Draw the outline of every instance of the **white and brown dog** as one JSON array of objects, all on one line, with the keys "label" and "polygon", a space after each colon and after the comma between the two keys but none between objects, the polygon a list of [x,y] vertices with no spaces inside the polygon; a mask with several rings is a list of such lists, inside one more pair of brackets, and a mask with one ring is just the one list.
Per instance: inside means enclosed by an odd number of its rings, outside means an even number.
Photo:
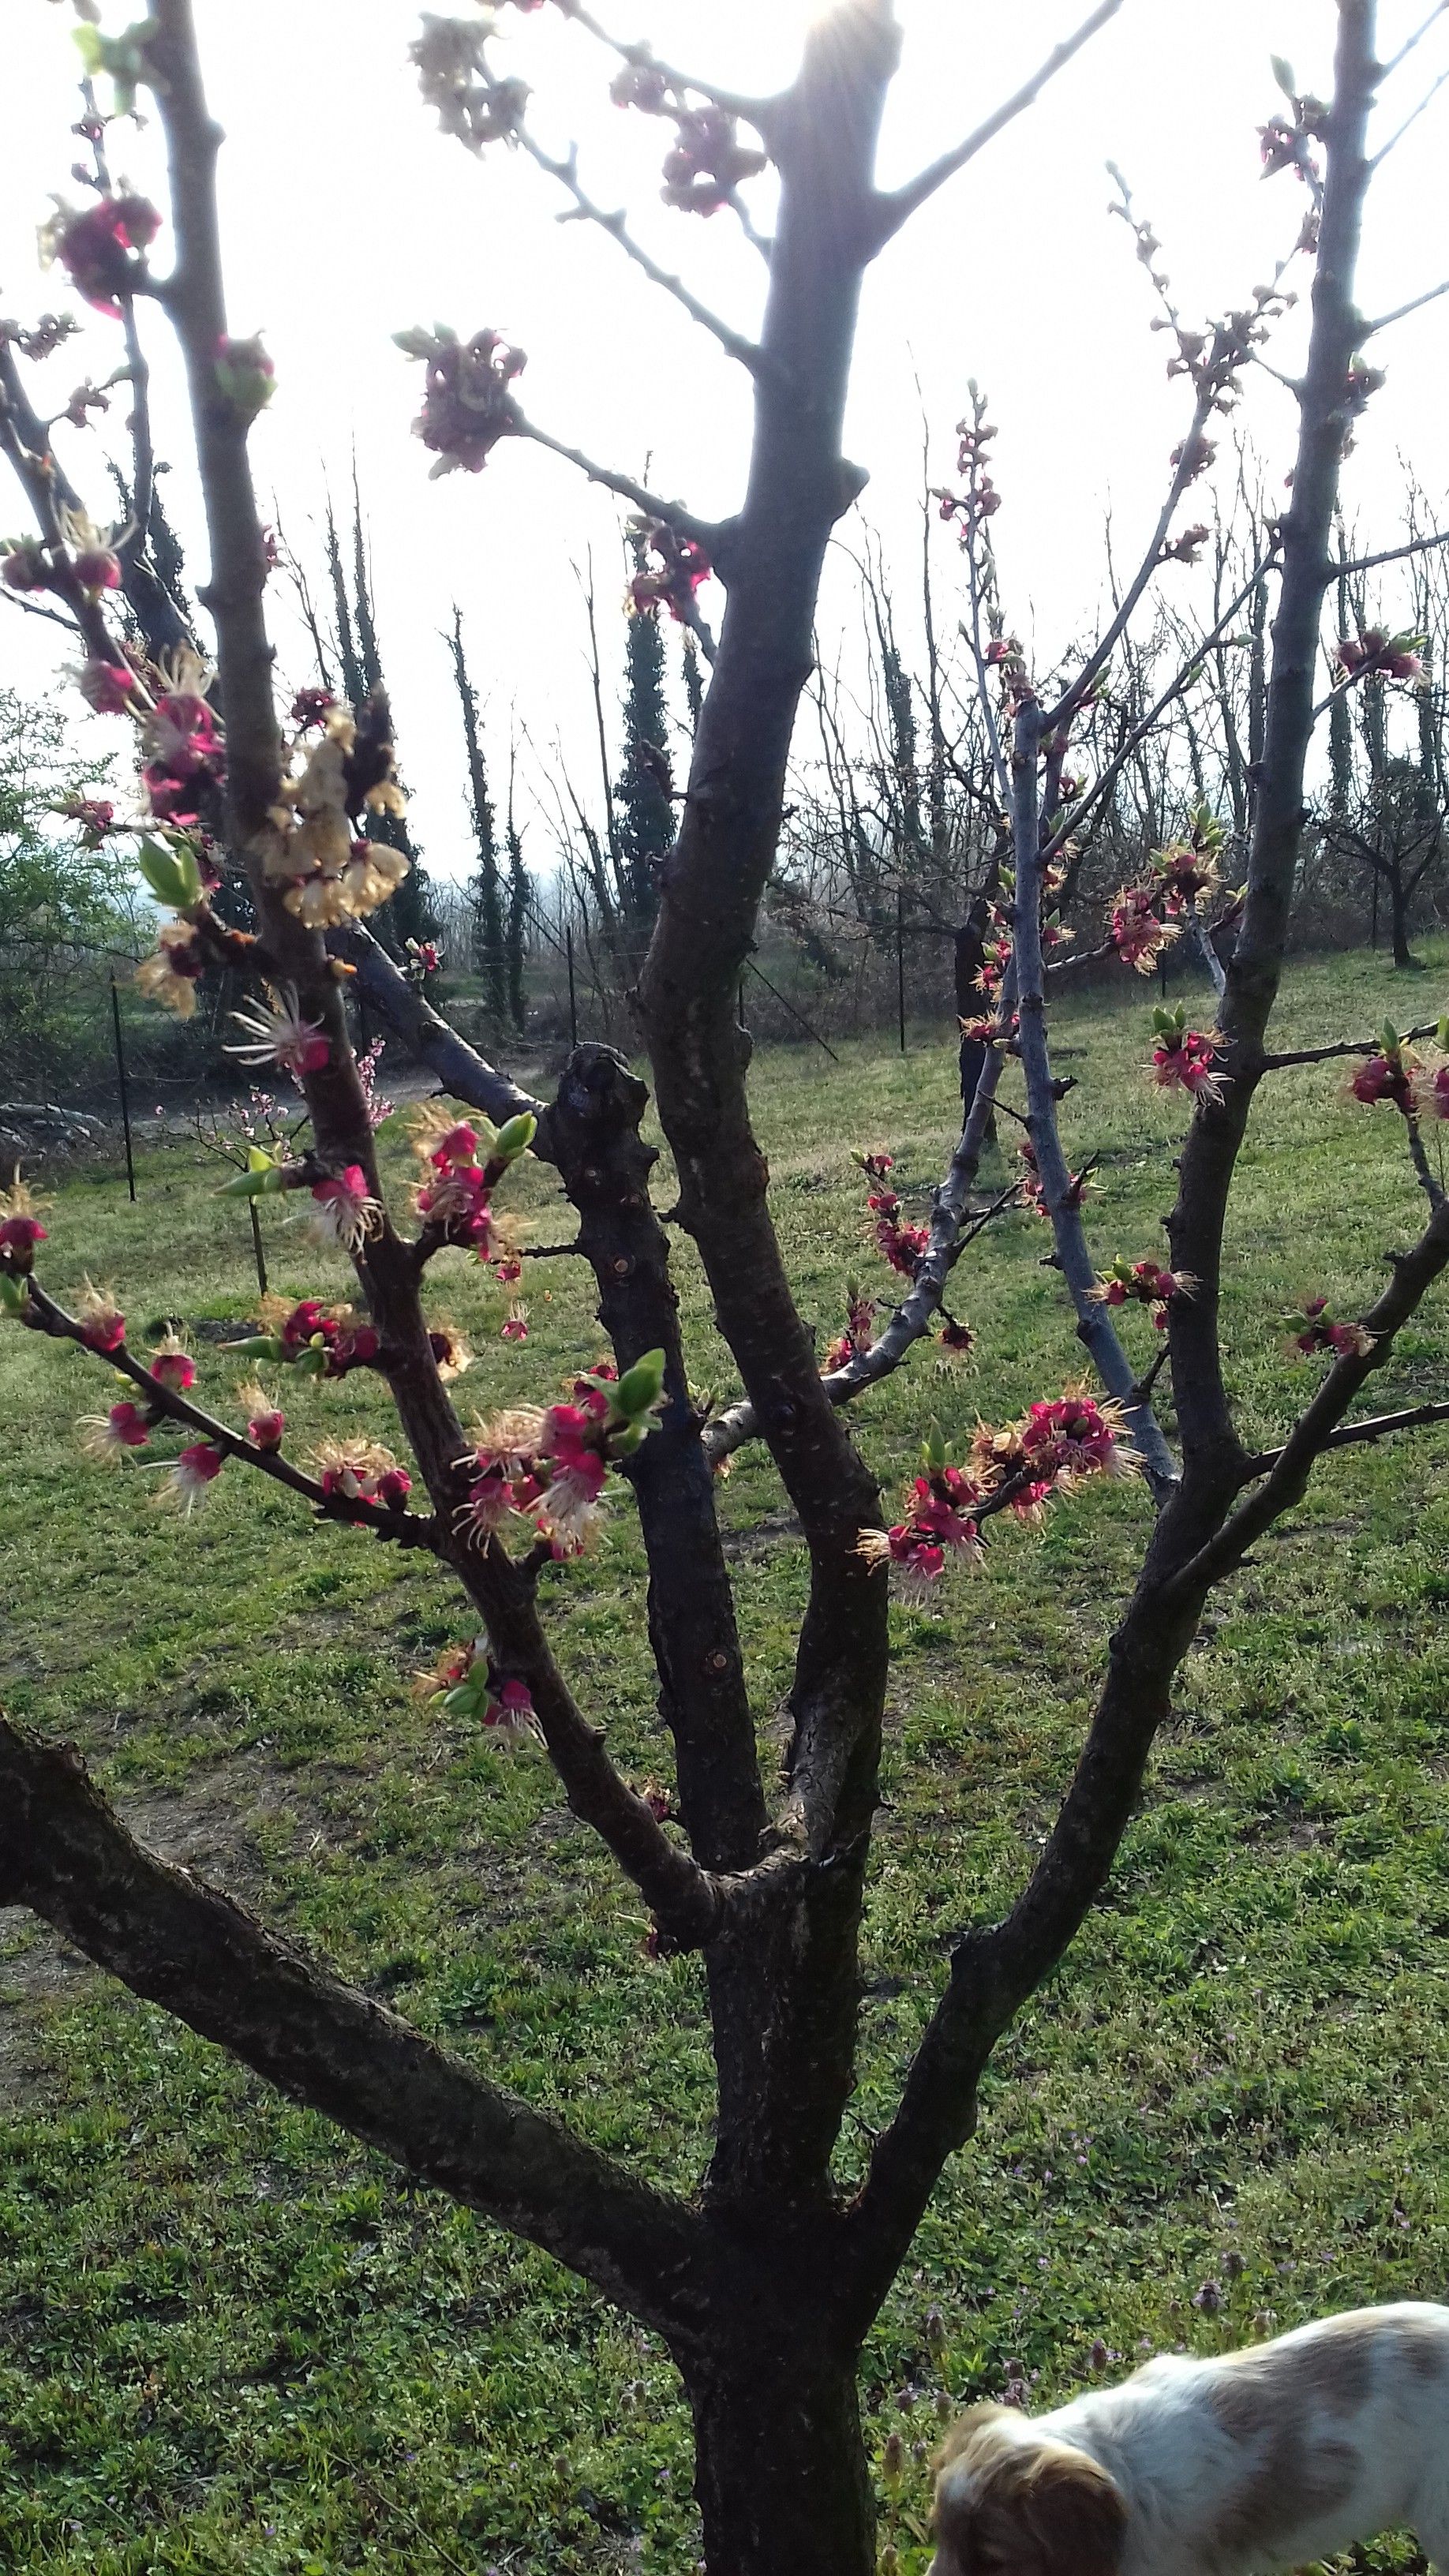
[{"label": "white and brown dog", "polygon": [[1038,2418],[992,2404],[973,2409],[948,2433],[937,2463],[934,2576],[1271,2576],[1401,2527],[1412,2528],[1425,2555],[1449,2576],[1449,2305],[1404,2303],[1347,2312],[1221,2359],[1158,2356],[1119,2387],[1093,2390]]}]

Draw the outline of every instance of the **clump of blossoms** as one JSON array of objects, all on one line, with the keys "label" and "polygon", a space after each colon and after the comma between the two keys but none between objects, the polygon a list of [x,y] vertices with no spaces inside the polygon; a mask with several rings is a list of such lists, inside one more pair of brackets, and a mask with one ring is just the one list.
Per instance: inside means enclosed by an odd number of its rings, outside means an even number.
[{"label": "clump of blossoms", "polygon": [[55,214],[39,232],[41,267],[60,263],[78,293],[97,310],[116,320],[122,317],[123,303],[131,298],[145,277],[144,255],[159,231],[161,218],[154,204],[130,191],[105,195],[87,209],[75,210],[57,197]]},{"label": "clump of blossoms", "polygon": [[712,572],[711,562],[699,541],[681,535],[668,522],[642,517],[629,521],[630,534],[636,541],[636,569],[629,585],[629,605],[635,614],[648,614],[663,604],[676,621],[688,625],[695,619],[695,594]]},{"label": "clump of blossoms", "polygon": [[332,703],[317,711],[305,706],[277,801],[252,845],[270,882],[281,885],[286,907],[309,928],[326,929],[366,916],[388,899],[409,872],[409,859],[386,843],[359,836],[354,826],[367,814],[404,815],[407,803],[397,780],[390,711],[385,692],[374,690],[357,713]]},{"label": "clump of blossoms", "polygon": [[401,1511],[411,1490],[411,1478],[385,1446],[361,1436],[342,1440],[327,1438],[319,1442],[307,1462],[329,1500],[375,1503],[390,1511]]},{"label": "clump of blossoms", "polygon": [[[1018,1147],[1018,1155],[1023,1167],[1019,1188],[1021,1203],[1032,1210],[1044,1221],[1050,1222],[1051,1215],[1034,1145],[1029,1135],[1022,1138]],[[1081,1209],[1087,1195],[1099,1186],[1091,1180],[1089,1167],[1079,1172],[1068,1172],[1067,1184],[1060,1203],[1063,1212]]]},{"label": "clump of blossoms", "polygon": [[376,1327],[349,1307],[327,1307],[315,1299],[303,1299],[288,1308],[284,1299],[269,1297],[263,1300],[260,1319],[263,1330],[226,1347],[234,1355],[270,1361],[295,1368],[302,1375],[331,1380],[341,1379],[357,1367],[378,1365],[382,1342]]},{"label": "clump of blossoms", "polygon": [[929,1247],[930,1233],[929,1227],[902,1221],[900,1197],[889,1187],[889,1176],[894,1166],[894,1157],[886,1153],[871,1153],[852,1157],[873,1185],[867,1198],[875,1243],[883,1258],[900,1275],[914,1280]]},{"label": "clump of blossoms", "polygon": [[521,415],[511,388],[526,366],[526,354],[508,345],[496,331],[482,329],[465,342],[445,326],[431,332],[419,327],[393,335],[404,355],[425,364],[424,402],[412,430],[438,459],[430,470],[430,480],[455,470],[480,471],[500,438],[519,433]]},{"label": "clump of blossoms", "polygon": [[539,1730],[529,1686],[520,1676],[504,1674],[489,1655],[486,1638],[479,1636],[460,1646],[447,1649],[433,1668],[416,1674],[416,1695],[443,1713],[480,1723],[494,1742],[512,1747],[538,1740]]},{"label": "clump of blossoms", "polygon": [[572,1401],[546,1407],[518,1406],[477,1426],[475,1447],[460,1463],[469,1480],[468,1498],[457,1513],[458,1526],[472,1539],[485,1544],[514,1523],[529,1526],[557,1559],[575,1555],[588,1546],[603,1519],[602,1498],[610,1468],[632,1457],[653,1425],[663,1401],[664,1353],[660,1349],[646,1354],[618,1379],[597,1371],[573,1381]]},{"label": "clump of blossoms", "polygon": [[974,980],[977,988],[994,1008],[1012,955],[1011,925],[1009,916],[993,902],[988,918],[987,935],[983,942],[983,962]]},{"label": "clump of blossoms", "polygon": [[1142,1462],[1130,1442],[1123,1410],[1115,1401],[1093,1397],[1083,1384],[1069,1386],[1060,1398],[1034,1403],[1020,1420],[1001,1427],[980,1424],[972,1441],[971,1460],[975,1473],[990,1490],[992,1510],[1009,1509],[1016,1518],[1033,1526],[1039,1523],[1052,1496],[1068,1494],[1086,1479],[1102,1473],[1120,1479],[1138,1473]]},{"label": "clump of blossoms", "polygon": [[206,798],[215,792],[225,775],[225,746],[218,720],[204,692],[212,675],[194,653],[181,647],[157,668],[162,687],[142,721],[143,766],[140,777],[153,818],[183,830],[199,823]]},{"label": "clump of blossoms", "polygon": [[1215,1064],[1220,1040],[1217,1031],[1201,1032],[1188,1026],[1185,1005],[1179,1004],[1173,1012],[1159,1005],[1151,1016],[1155,1042],[1152,1053],[1153,1079],[1159,1087],[1181,1089],[1195,1100],[1217,1101],[1223,1095],[1224,1077]]},{"label": "clump of blossoms", "polygon": [[1123,961],[1144,975],[1151,973],[1164,950],[1181,934],[1181,921],[1164,917],[1158,888],[1150,884],[1123,884],[1116,893],[1110,918],[1110,938]]},{"label": "clump of blossoms", "polygon": [[1169,1307],[1175,1298],[1190,1299],[1198,1284],[1193,1274],[1175,1272],[1148,1258],[1131,1264],[1120,1257],[1090,1293],[1094,1301],[1113,1309],[1134,1301],[1148,1307],[1156,1329],[1166,1328]]},{"label": "clump of blossoms", "polygon": [[1373,1105],[1388,1100],[1407,1118],[1415,1115],[1421,1066],[1391,1023],[1384,1024],[1377,1048],[1357,1065],[1347,1084],[1348,1096],[1362,1104]]},{"label": "clump of blossoms", "polygon": [[1146,881],[1120,886],[1113,900],[1109,934],[1121,958],[1139,972],[1149,973],[1164,950],[1177,937],[1200,903],[1217,891],[1221,880],[1220,858],[1227,841],[1227,832],[1205,805],[1193,811],[1186,835],[1153,853]]},{"label": "clump of blossoms", "polygon": [[676,139],[663,164],[663,202],[678,209],[709,216],[729,203],[741,182],[759,174],[767,166],[765,153],[740,142],[736,117],[717,105],[670,108],[676,124]]},{"label": "clump of blossoms", "polygon": [[843,1368],[870,1348],[877,1303],[862,1288],[858,1281],[849,1279],[846,1290],[846,1328],[828,1346],[822,1362],[822,1374],[829,1375]]},{"label": "clump of blossoms", "polygon": [[528,1151],[537,1125],[531,1113],[521,1113],[498,1129],[478,1113],[460,1119],[447,1110],[428,1103],[412,1125],[413,1148],[426,1173],[413,1198],[418,1216],[447,1243],[474,1252],[482,1265],[492,1261],[501,1276],[506,1263],[511,1273],[509,1284],[517,1277],[517,1264],[491,1205],[493,1193],[511,1165]]},{"label": "clump of blossoms", "polygon": [[1422,654],[1424,635],[1407,633],[1391,635],[1378,628],[1370,628],[1355,636],[1340,639],[1333,657],[1347,680],[1391,679],[1419,683],[1425,678]]},{"label": "clump of blossoms", "polygon": [[1300,1308],[1284,1312],[1283,1321],[1289,1330],[1288,1350],[1291,1356],[1310,1356],[1331,1351],[1335,1357],[1364,1356],[1374,1347],[1374,1337],[1360,1324],[1339,1319],[1333,1315],[1326,1297],[1318,1296],[1304,1301]]},{"label": "clump of blossoms", "polygon": [[929,1605],[949,1562],[976,1563],[984,1553],[977,1515],[988,1488],[978,1475],[951,1464],[940,1424],[933,1423],[922,1449],[922,1471],[915,1476],[906,1498],[907,1507],[902,1520],[885,1531],[865,1530],[858,1541],[858,1553],[869,1566],[888,1565],[894,1587],[903,1599],[918,1607]]}]

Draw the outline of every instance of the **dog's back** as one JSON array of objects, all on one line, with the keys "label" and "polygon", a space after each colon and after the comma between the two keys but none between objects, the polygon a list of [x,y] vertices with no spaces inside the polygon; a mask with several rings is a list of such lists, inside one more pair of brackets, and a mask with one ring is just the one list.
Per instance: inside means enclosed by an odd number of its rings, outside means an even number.
[{"label": "dog's back", "polygon": [[1030,2561],[1034,2576],[1078,2576],[1081,2554],[1027,2537],[1011,2499],[1032,2454],[1096,2466],[1121,2502],[1118,2531],[1094,2560],[1115,2576],[1269,2576],[1407,2524],[1449,2576],[1449,2306],[1406,2303],[1343,2314],[1220,2358],[1160,2356],[1118,2387],[1095,2389],[1034,2420],[986,2409],[974,2433],[970,2417],[946,2450],[938,2495],[943,2576],[970,2576],[999,2558],[986,2527],[1002,2519],[1011,2544],[1000,2564]]}]

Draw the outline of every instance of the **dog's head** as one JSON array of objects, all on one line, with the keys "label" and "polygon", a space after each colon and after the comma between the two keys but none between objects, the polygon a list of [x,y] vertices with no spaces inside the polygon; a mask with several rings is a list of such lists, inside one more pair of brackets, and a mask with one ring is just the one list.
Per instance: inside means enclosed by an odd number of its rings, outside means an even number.
[{"label": "dog's head", "polygon": [[950,2432],[938,2455],[934,2515],[936,2547],[932,2576],[1118,2576],[1127,2521],[1125,2501],[1112,2477],[1082,2449],[1041,2436],[1004,2408],[983,2405],[970,2411]]}]

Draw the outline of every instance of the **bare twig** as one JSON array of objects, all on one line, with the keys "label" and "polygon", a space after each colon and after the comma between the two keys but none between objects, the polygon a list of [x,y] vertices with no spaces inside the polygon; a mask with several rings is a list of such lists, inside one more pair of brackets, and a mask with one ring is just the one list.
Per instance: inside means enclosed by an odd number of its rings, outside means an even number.
[{"label": "bare twig", "polygon": [[1395,72],[1432,30],[1449,6],[1449,0],[1436,0],[1436,5],[1387,62],[1380,66],[1378,78],[1380,86]]},{"label": "bare twig", "polygon": [[[1373,1442],[1406,1430],[1449,1422],[1449,1401],[1428,1401],[1418,1405],[1341,1425],[1327,1435],[1322,1444],[1322,1452]],[[1258,1454],[1250,1460],[1245,1474],[1253,1481],[1276,1470],[1285,1455],[1285,1449],[1281,1447]]]},{"label": "bare twig", "polygon": [[1408,541],[1403,545],[1354,559],[1334,560],[1335,577],[1361,573],[1426,552],[1449,545],[1449,531],[1442,531]]},{"label": "bare twig", "polygon": [[[1342,1040],[1311,1048],[1267,1053],[1260,1059],[1260,1068],[1265,1072],[1352,1056],[1369,1056],[1377,1052],[1381,1043],[1378,1037],[1359,1040]],[[1435,1036],[1438,1022],[1425,1022],[1401,1033],[1402,1043],[1411,1043]]]},{"label": "bare twig", "polygon": [[1434,97],[1449,79],[1449,68],[1439,75],[1390,137],[1372,156],[1368,165],[1371,172],[1376,172],[1425,111]]},{"label": "bare twig", "polygon": [[575,217],[592,223],[616,241],[619,247],[652,283],[675,299],[698,325],[709,332],[730,355],[754,374],[763,362],[761,348],[701,302],[678,275],[663,268],[629,232],[623,209],[607,211],[590,198],[578,179],[576,150],[560,158],[550,153],[521,123],[512,129],[520,146],[538,166],[565,188],[574,201]]},{"label": "bare twig", "polygon": [[1366,325],[1362,335],[1365,340],[1449,293],[1449,278],[1428,289]]},{"label": "bare twig", "polygon": [[579,0],[566,0],[565,14],[626,63],[637,68],[658,72],[673,89],[692,91],[764,132],[773,102],[766,97],[738,93],[684,71],[661,59],[648,43],[622,40],[613,35]]},{"label": "bare twig", "polygon": [[516,421],[516,431],[578,468],[587,478],[631,502],[642,513],[669,526],[702,546],[713,564],[712,547],[719,547],[720,524],[700,519],[678,503],[661,498],[630,477],[598,463],[537,426],[520,414]]},{"label": "bare twig", "polygon": [[1034,101],[1057,74],[1119,10],[1122,0],[1102,0],[1075,32],[1056,46],[1035,73],[961,142],[896,191],[876,195],[869,234],[873,251],[878,251],[924,203]]}]

